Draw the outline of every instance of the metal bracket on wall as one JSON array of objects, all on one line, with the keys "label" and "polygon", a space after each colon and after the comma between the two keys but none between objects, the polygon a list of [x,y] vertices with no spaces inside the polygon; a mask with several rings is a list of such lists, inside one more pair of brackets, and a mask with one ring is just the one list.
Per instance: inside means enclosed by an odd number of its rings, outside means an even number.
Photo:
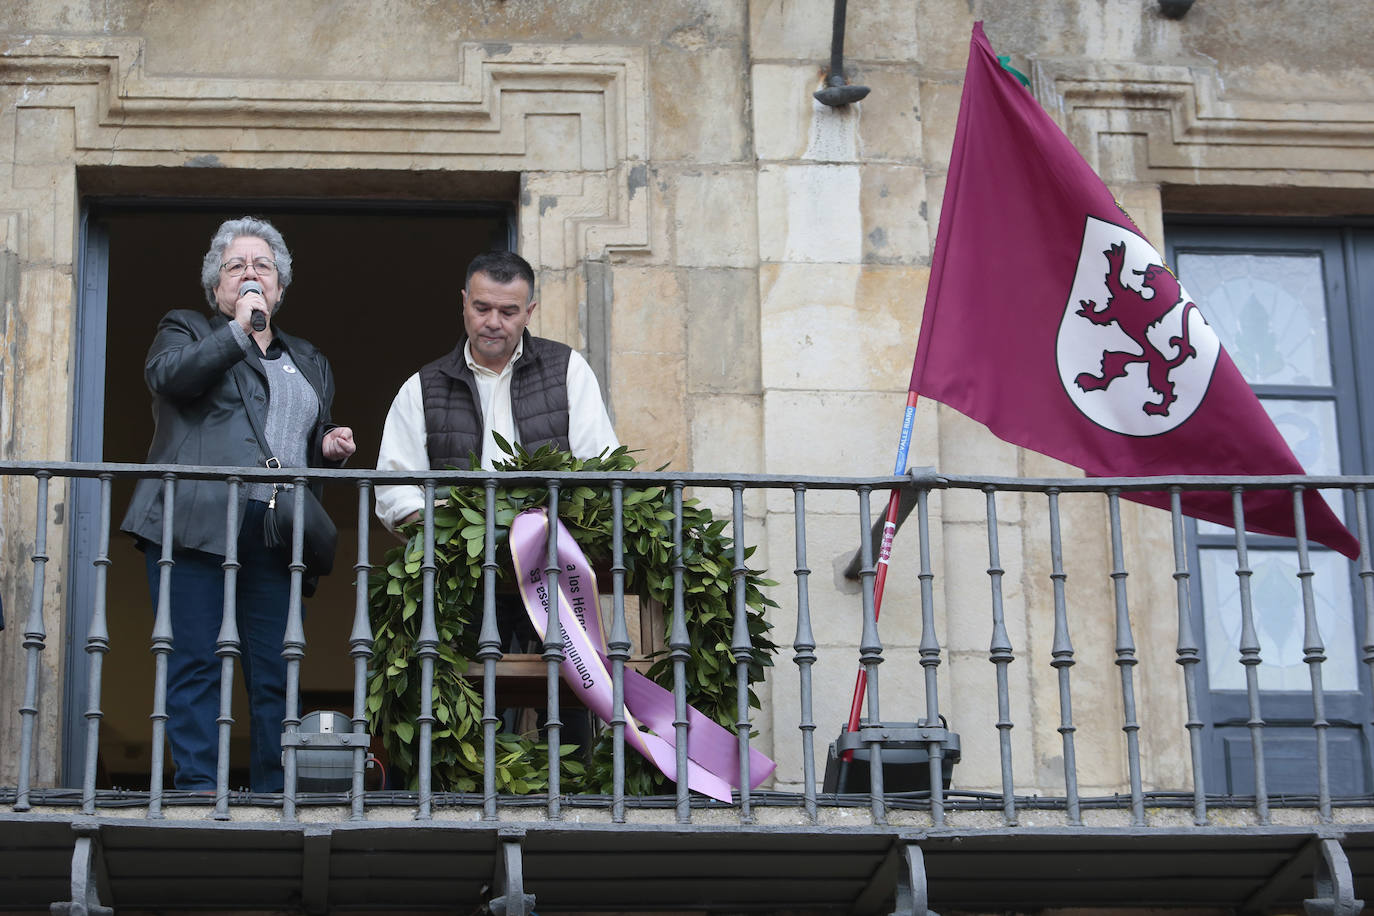
[{"label": "metal bracket on wall", "polygon": [[896,839],[883,861],[874,872],[867,887],[856,899],[850,910],[851,916],[878,916],[884,914],[887,901],[895,901],[891,916],[939,916],[928,908],[928,889],[923,854],[917,842],[907,836]]},{"label": "metal bracket on wall", "polygon": [[494,916],[532,916],[535,900],[534,895],[524,893],[523,885],[523,861],[521,844],[526,832],[522,828],[505,828],[498,833],[498,845],[492,885],[492,889],[500,893],[486,905]]},{"label": "metal bracket on wall", "polygon": [[323,914],[329,912],[329,864],[333,832],[328,827],[312,826],[305,829],[302,838],[302,882],[301,907],[307,914]]},{"label": "metal bracket on wall", "polygon": [[919,846],[914,843],[904,843],[899,850],[900,859],[897,880],[895,905],[892,916],[939,916],[928,909],[928,895],[927,880],[923,854]]},{"label": "metal bracket on wall", "polygon": [[53,916],[113,916],[114,911],[111,906],[102,905],[100,892],[103,887],[109,898],[108,884],[102,850],[99,840],[99,826],[92,824],[74,824],[72,829],[76,835],[73,852],[71,874],[71,900],[51,904],[50,911]]},{"label": "metal bracket on wall", "polygon": [[1310,916],[1356,916],[1363,911],[1363,901],[1354,897],[1354,886],[1353,875],[1347,858],[1339,842],[1334,839],[1322,839],[1319,844],[1320,856],[1316,864],[1314,875],[1315,897],[1304,900],[1304,912]]}]

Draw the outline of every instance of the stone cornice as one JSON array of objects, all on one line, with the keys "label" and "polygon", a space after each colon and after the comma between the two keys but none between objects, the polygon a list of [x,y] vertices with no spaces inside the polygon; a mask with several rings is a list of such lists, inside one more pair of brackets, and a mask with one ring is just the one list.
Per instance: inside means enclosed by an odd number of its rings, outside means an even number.
[{"label": "stone cornice", "polygon": [[175,167],[203,163],[242,168],[318,168],[501,171],[559,177],[558,186],[571,194],[593,197],[568,206],[567,239],[543,248],[564,254],[548,267],[568,267],[564,260],[603,256],[607,249],[647,249],[649,193],[642,180],[648,150],[646,61],[643,49],[593,45],[466,44],[460,48],[459,79],[452,81],[281,80],[222,75],[185,77],[150,74],[144,65],[143,39],[33,36],[0,45],[0,93],[7,109],[72,109],[74,122],[72,160],[75,165]]},{"label": "stone cornice", "polygon": [[1203,68],[1083,61],[1041,60],[1032,63],[1033,91],[1044,106],[1054,114],[1093,166],[1109,181],[1196,184],[1200,185],[1275,184],[1340,187],[1370,187],[1374,161],[1374,102],[1367,99],[1313,100],[1229,96],[1215,71]]}]

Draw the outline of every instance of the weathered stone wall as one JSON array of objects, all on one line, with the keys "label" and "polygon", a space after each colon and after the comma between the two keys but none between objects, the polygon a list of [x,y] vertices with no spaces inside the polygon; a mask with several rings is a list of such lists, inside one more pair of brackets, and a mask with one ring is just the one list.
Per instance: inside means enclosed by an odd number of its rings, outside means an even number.
[{"label": "weathered stone wall", "polygon": [[[609,386],[619,433],[650,464],[699,471],[880,475],[890,470],[921,313],[972,23],[977,19],[1156,243],[1162,240],[1165,198],[1245,212],[1369,212],[1374,206],[1374,33],[1362,4],[1201,0],[1183,21],[1165,20],[1149,0],[901,0],[850,6],[846,50],[851,79],[873,90],[859,106],[833,111],[812,101],[829,59],[831,0],[686,0],[628,4],[611,0],[167,3],[18,0],[0,9],[0,329],[0,457],[39,460],[69,457],[79,170],[98,168],[128,193],[139,193],[140,169],[233,168],[371,176],[384,196],[388,175],[520,172],[519,247],[541,272],[538,332],[585,346],[590,302],[610,302]],[[964,738],[963,787],[999,786],[982,497],[949,494],[930,503],[942,706]],[[1011,669],[1018,790],[1060,792],[1057,673],[1049,666],[1053,608],[1043,499],[1002,498],[998,507],[1007,621],[1017,658]],[[1072,546],[1068,598],[1078,659],[1072,676],[1085,701],[1076,710],[1082,791],[1116,791],[1126,780],[1104,505],[1082,499],[1064,505]],[[1141,559],[1170,551],[1161,513],[1126,508],[1126,543],[1135,620],[1147,787],[1183,787],[1188,779],[1169,572]],[[859,524],[852,500],[815,492],[808,496],[811,605],[822,658],[815,714],[822,746],[845,718],[860,626],[860,596],[836,572],[853,549]],[[32,576],[33,485],[6,483],[0,511],[0,580],[10,628],[0,635],[0,748],[16,747],[24,671],[22,638]],[[898,536],[883,612],[885,718],[915,718],[924,712],[914,523]],[[1069,468],[1009,447],[952,411],[923,402],[910,463],[966,473],[1063,475]],[[65,572],[60,486],[51,497],[38,778],[52,780],[56,763],[63,625],[58,587]],[[780,763],[778,785],[795,788],[800,774],[796,675],[784,652],[758,723]],[[794,566],[790,496],[753,500],[743,536],[782,580]],[[796,603],[789,583],[778,590],[777,641],[791,643]],[[14,782],[11,755],[0,753],[0,784]]]}]

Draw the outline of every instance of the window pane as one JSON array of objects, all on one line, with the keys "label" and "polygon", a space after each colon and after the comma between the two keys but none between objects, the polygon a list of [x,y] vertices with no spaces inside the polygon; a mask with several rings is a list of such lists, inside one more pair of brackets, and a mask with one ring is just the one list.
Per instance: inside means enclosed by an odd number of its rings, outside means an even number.
[{"label": "window pane", "polygon": [[[1259,682],[1262,690],[1311,692],[1310,668],[1303,660],[1304,616],[1296,553],[1292,551],[1250,551],[1252,608],[1260,650]],[[1239,662],[1241,614],[1234,550],[1204,548],[1199,551],[1205,622],[1206,656],[1211,690],[1245,690],[1245,669]],[[1321,668],[1324,689],[1334,691],[1355,691],[1359,690],[1350,589],[1345,559],[1332,551],[1310,553],[1314,598],[1320,636],[1324,644],[1326,659]]]},{"label": "window pane", "polygon": [[[1335,402],[1330,400],[1303,400],[1272,398],[1262,398],[1260,402],[1307,474],[1318,476],[1333,476],[1341,473]],[[1322,490],[1322,496],[1338,517],[1344,521],[1345,513],[1341,490]],[[1230,535],[1233,528],[1199,520],[1197,527],[1198,535]]]},{"label": "window pane", "polygon": [[1341,470],[1335,403],[1329,399],[1316,401],[1270,398],[1263,398],[1260,402],[1307,473],[1313,475],[1339,475]]},{"label": "window pane", "polygon": [[1273,384],[1326,386],[1332,383],[1322,267],[1319,255],[1241,254],[1204,254],[1179,252],[1177,259],[1180,280],[1198,305],[1247,381],[1253,385]]}]

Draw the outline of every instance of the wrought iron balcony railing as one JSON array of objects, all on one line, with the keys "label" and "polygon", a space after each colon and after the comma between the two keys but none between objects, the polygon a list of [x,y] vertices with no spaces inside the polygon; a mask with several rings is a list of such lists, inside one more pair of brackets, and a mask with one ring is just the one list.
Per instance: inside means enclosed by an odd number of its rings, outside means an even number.
[{"label": "wrought iron balcony railing", "polygon": [[[853,502],[850,514],[857,523],[852,541],[859,557],[858,576],[867,587],[862,590],[862,628],[848,652],[850,661],[873,675],[867,697],[871,720],[848,745],[870,749],[875,762],[881,759],[885,729],[890,740],[893,724],[872,713],[881,708],[876,667],[883,661],[883,646],[874,612],[871,583],[874,575],[877,530],[870,532],[869,497],[874,490],[905,489],[916,507],[916,534],[921,623],[920,664],[923,673],[925,710],[917,741],[926,745],[931,773],[931,792],[918,803],[928,808],[936,825],[942,822],[949,800],[941,789],[940,769],[949,734],[940,725],[943,715],[938,684],[942,656],[938,633],[931,560],[932,528],[929,499],[942,491],[965,490],[984,493],[987,546],[987,601],[990,608],[991,648],[987,657],[994,667],[999,721],[992,723],[961,722],[962,730],[995,727],[1000,737],[1002,792],[999,801],[1006,823],[1015,823],[1017,807],[1025,803],[1015,792],[1018,780],[1013,767],[1009,734],[1012,728],[1007,670],[1015,658],[1002,613],[1003,568],[999,552],[998,498],[1011,494],[1040,493],[1046,499],[1050,569],[1043,572],[1053,581],[1053,607],[1044,609],[1054,630],[1053,666],[1058,672],[1062,718],[1053,726],[1062,734],[1064,794],[1061,800],[1071,823],[1081,822],[1081,805],[1075,770],[1072,673],[1075,651],[1070,638],[1064,590],[1064,549],[1058,502],[1064,494],[1102,493],[1107,501],[1109,530],[1100,534],[1110,539],[1116,636],[1114,650],[1121,681],[1122,732],[1127,743],[1125,787],[1119,803],[1128,804],[1134,820],[1142,823],[1145,794],[1142,788],[1135,695],[1132,673],[1137,661],[1125,582],[1128,574],[1122,543],[1120,496],[1140,489],[1178,493],[1190,489],[1228,489],[1238,496],[1245,489],[1288,488],[1296,494],[1313,487],[1352,493],[1359,536],[1366,549],[1357,569],[1359,609],[1365,633],[1374,633],[1368,618],[1374,611],[1374,576],[1368,559],[1366,497],[1371,478],[1282,478],[1264,479],[1184,478],[1061,480],[1004,479],[941,475],[920,469],[903,478],[786,478],[773,476],[648,473],[625,474],[548,472],[536,474],[519,473],[437,472],[422,476],[359,470],[267,470],[104,464],[51,463],[34,466],[11,462],[0,467],[0,473],[12,478],[30,478],[34,486],[35,525],[30,604],[26,615],[11,610],[11,627],[23,627],[27,676],[19,709],[23,732],[13,758],[17,775],[15,804],[20,810],[32,804],[34,789],[31,766],[35,753],[34,738],[37,719],[39,657],[48,647],[44,608],[48,593],[49,491],[53,479],[94,479],[100,486],[97,554],[93,560],[96,580],[89,631],[83,635],[89,668],[85,715],[88,738],[81,782],[83,810],[92,811],[100,797],[95,759],[99,744],[102,662],[110,649],[105,611],[107,601],[105,573],[110,563],[110,533],[115,524],[111,504],[112,483],[123,478],[161,478],[169,500],[176,478],[221,479],[231,491],[253,481],[325,481],[357,487],[356,553],[345,544],[340,553],[352,554],[356,594],[353,628],[349,641],[354,677],[354,706],[350,728],[356,734],[366,733],[366,692],[372,640],[366,574],[377,565],[377,548],[369,542],[372,488],[377,484],[412,483],[423,486],[430,505],[444,488],[455,484],[483,489],[492,502],[498,487],[548,486],[550,507],[556,510],[560,487],[605,487],[612,494],[617,527],[623,514],[620,502],[626,489],[662,488],[675,508],[679,534],[684,490],[701,495],[717,489],[728,496],[730,530],[737,532],[734,583],[742,584],[747,525],[758,513],[746,515],[745,492],[780,491],[793,497],[791,511],[781,510],[795,528],[795,557],[771,557],[774,567],[794,561],[793,586],[779,585],[776,590],[795,594],[795,628],[792,653],[797,669],[800,715],[794,739],[775,733],[773,742],[800,741],[802,766],[796,801],[814,816],[819,781],[814,740],[812,669],[818,651],[811,624],[806,497],[820,490],[849,495]],[[1174,538],[1171,574],[1177,583],[1178,642],[1176,654],[1186,687],[1189,720],[1181,725],[1190,739],[1192,785],[1176,787],[1189,792],[1197,823],[1205,822],[1209,803],[1199,737],[1204,725],[1197,717],[1195,676],[1200,658],[1197,611],[1187,589],[1195,570],[1190,570],[1184,520],[1175,507],[1172,523]],[[1299,541],[1296,546],[1304,603],[1293,611],[1303,615],[1306,629],[1305,660],[1311,673],[1312,726],[1316,740],[1314,804],[1328,819],[1333,804],[1324,743],[1322,669],[1325,658],[1311,588],[1312,570],[1307,542]],[[1247,559],[1247,535],[1235,536],[1238,561],[1235,569],[1241,585],[1242,614],[1248,616],[1244,643],[1234,647],[1247,674],[1247,698],[1251,708],[1250,727],[1256,774],[1263,775],[1265,726],[1259,713],[1261,689],[1253,672],[1264,648],[1258,644],[1250,616]],[[611,565],[615,628],[610,641],[611,660],[622,663],[629,660],[625,623],[625,559],[622,540],[617,537]],[[148,803],[150,817],[159,816],[165,796],[162,786],[161,727],[165,719],[165,677],[159,676],[151,705],[153,758]],[[299,686],[298,670],[305,653],[299,591],[302,566],[298,558],[292,566],[295,591],[284,649],[293,683]],[[420,637],[415,649],[425,683],[432,683],[437,637],[433,627],[433,576],[429,578]],[[342,736],[332,739],[337,747],[351,747],[354,757],[353,787],[348,797],[355,816],[360,816],[369,796],[363,790],[363,766],[368,748],[361,742]],[[285,727],[285,761],[290,776],[295,753],[304,746],[319,746],[330,738],[299,738],[300,699],[293,696]],[[495,566],[494,511],[486,516],[484,617],[492,613]],[[680,613],[671,615],[672,629],[662,649],[679,669],[691,640]],[[151,646],[147,648],[161,666],[176,641],[162,607],[157,617]],[[870,767],[873,791],[870,800],[874,820],[881,823],[889,806],[911,800],[886,798],[882,788],[883,766]],[[416,775],[415,801],[420,818],[427,817],[436,799],[427,778],[428,762],[422,757]],[[737,626],[728,653],[731,664],[746,666],[753,648],[748,627]],[[487,707],[495,702],[495,665],[501,656],[498,646],[480,654]],[[229,800],[227,740],[221,742],[220,779],[215,801],[219,814],[227,813]],[[734,724],[742,746],[748,747],[753,740],[747,691],[741,693],[738,722]],[[755,799],[746,775],[745,785],[733,802],[740,818],[748,822]],[[546,800],[549,816],[556,817],[566,800],[558,785],[557,766]],[[1262,777],[1255,786],[1253,808],[1260,821],[1267,822],[1269,801]],[[679,821],[690,820],[690,796],[685,784],[679,784],[675,801]],[[544,657],[550,681],[557,681],[562,645],[556,642]],[[487,817],[496,817],[497,793],[489,779],[480,796]],[[489,769],[495,770],[491,757],[495,718],[488,707],[483,713]],[[289,778],[282,805],[284,819],[294,818],[297,789]],[[232,661],[238,646],[230,644],[222,653],[226,683],[235,676]],[[608,802],[621,821],[625,795],[622,780]],[[1374,666],[1374,636],[1368,636],[1361,656],[1365,666]],[[427,527],[425,570],[433,566],[433,524]],[[623,720],[609,723],[617,736],[617,759],[623,759]],[[434,726],[433,710],[424,710],[416,725],[421,731]],[[956,805],[987,805],[986,793],[975,799],[959,798]],[[219,728],[227,730],[232,719],[231,710],[223,709]],[[229,529],[236,528],[236,500],[230,500]],[[684,694],[680,669],[673,689],[679,702]],[[238,574],[232,555],[225,565],[227,578]],[[897,556],[893,563],[910,569],[913,558]],[[549,703],[556,711],[560,696],[556,689],[548,694]],[[681,584],[670,609],[682,607]],[[688,753],[685,739],[676,746],[680,758]],[[231,598],[225,612],[227,618],[236,613]],[[1301,499],[1294,502],[1301,523]],[[428,742],[419,742],[420,753],[424,755]],[[735,610],[743,614],[742,594]],[[778,515],[779,503],[773,502],[772,515]],[[741,758],[746,769],[749,765],[748,754]],[[838,506],[833,502],[827,510],[833,514]],[[1043,806],[1045,798],[1037,798],[1034,804]],[[783,676],[780,668],[772,677]]]},{"label": "wrought iron balcony railing", "polygon": [[[372,808],[403,809],[419,822],[433,821],[437,808],[467,806],[489,823],[539,816],[564,823],[568,809],[599,809],[611,825],[628,823],[636,807],[669,808],[680,827],[725,814],[740,826],[758,824],[762,808],[790,810],[797,824],[821,825],[828,807],[867,808],[867,825],[915,824],[925,829],[977,830],[962,812],[992,813],[1004,830],[1020,829],[1029,810],[1059,812],[1061,828],[1102,829],[1088,812],[1115,810],[1126,833],[1149,827],[1156,812],[1177,810],[1202,827],[1221,809],[1242,811],[1253,829],[1275,829],[1274,807],[1304,807],[1318,824],[1332,824],[1337,809],[1374,807],[1370,793],[1333,791],[1323,675],[1327,641],[1347,638],[1321,632],[1311,547],[1304,536],[1302,494],[1311,487],[1339,495],[1363,547],[1359,563],[1344,567],[1360,648],[1358,746],[1369,746],[1368,678],[1374,670],[1374,583],[1368,527],[1368,477],[1290,478],[1019,479],[942,475],[923,468],[903,477],[839,478],[684,473],[432,472],[420,475],[363,471],[11,462],[0,463],[10,507],[5,522],[10,539],[33,543],[29,608],[8,607],[9,628],[23,631],[24,683],[0,684],[0,693],[18,714],[19,741],[2,750],[15,783],[0,794],[14,812],[78,806],[83,816],[133,803],[154,823],[193,803],[224,822],[250,807],[279,808],[281,824],[298,823],[304,806],[344,805],[349,820],[366,821]],[[341,545],[339,565],[355,569],[355,603],[348,645],[353,687],[349,726],[332,737],[303,731],[299,671],[306,654],[301,601],[301,543],[295,543],[290,614],[283,646],[289,686],[283,733],[285,792],[269,797],[231,790],[229,775],[230,700],[237,650],[232,597],[225,606],[218,771],[213,798],[165,789],[166,662],[176,643],[161,595],[149,645],[112,647],[106,615],[114,487],[136,477],[162,480],[170,515],[174,482],[182,478],[222,481],[232,494],[253,481],[319,481],[356,490],[356,546]],[[609,494],[613,520],[609,659],[618,711],[604,727],[612,749],[612,791],[582,794],[559,783],[559,678],[564,653],[555,613],[541,658],[548,683],[548,790],[524,798],[496,790],[500,647],[495,639],[496,493],[514,487],[546,488],[548,511],[557,514],[561,491],[584,487]],[[724,527],[733,537],[731,644],[714,647],[735,678],[738,782],[730,803],[708,801],[679,780],[669,796],[638,796],[626,788],[625,670],[631,659],[627,622],[624,498],[647,489],[660,489],[676,536],[667,604],[669,625],[661,651],[675,708],[672,724],[677,771],[686,772],[691,751],[686,684],[692,637],[683,618],[683,500],[694,495],[729,511]],[[1233,546],[1241,631],[1227,651],[1242,669],[1245,747],[1253,774],[1252,793],[1208,791],[1208,723],[1199,710],[1206,687],[1195,584],[1197,536],[1179,510],[1179,494],[1192,488],[1231,491],[1239,513],[1243,491],[1259,488],[1291,491],[1299,537],[1293,545],[1218,529],[1203,535]],[[369,679],[375,659],[368,581],[384,550],[370,541],[374,486],[399,483],[422,486],[427,507],[419,566],[424,585],[413,655],[419,670],[418,757],[410,788],[367,789]],[[469,793],[432,785],[430,746],[441,721],[432,702],[441,638],[435,624],[435,503],[453,485],[484,493],[480,667],[483,784]],[[54,649],[49,562],[53,483],[98,487],[89,628],[66,637],[85,641],[84,752],[78,785],[44,785],[34,777],[34,761],[56,751],[41,740],[41,657]],[[1128,565],[1122,498],[1136,491],[1172,493],[1173,511],[1154,520],[1172,549],[1153,556],[1173,581],[1173,660],[1182,685],[1171,741],[1186,762],[1186,778],[1168,786],[1143,778],[1137,647],[1126,577],[1143,571]],[[1256,630],[1250,590],[1250,545],[1294,552],[1302,622],[1312,790],[1299,796],[1269,791],[1265,763],[1272,730],[1264,719],[1265,692],[1257,670],[1267,650]],[[869,497],[897,487],[916,509],[902,536],[914,549],[890,561],[915,583],[910,596],[919,616],[918,685],[924,712],[913,724],[887,720],[878,667],[887,659],[872,588],[880,560]],[[99,760],[103,669],[110,652],[151,653],[157,674],[150,704],[152,757],[146,793],[101,785]],[[766,526],[793,533],[792,554],[783,557],[774,536],[767,565],[794,572],[770,591],[784,605],[773,634],[792,642],[769,677],[778,694],[795,698],[795,718],[784,725],[772,708],[767,729],[754,720],[747,673],[758,648],[745,608],[746,542]],[[1092,648],[1110,656],[1120,684],[1104,697],[1100,680],[1085,688],[1074,685],[1079,652],[1071,635],[1065,551],[1086,543],[1102,545],[1111,599],[1111,645]],[[978,568],[977,607],[961,606],[962,619],[980,619],[990,671],[979,689],[996,716],[947,724],[950,652],[939,641],[954,597],[942,589],[932,551],[941,552],[940,570]],[[867,716],[831,756],[863,759],[865,783],[822,777],[824,749],[816,744],[816,668],[824,662],[830,671],[863,670]],[[1117,709],[1122,764],[1117,791],[1082,793],[1075,703]],[[1048,637],[1049,646],[1016,645],[1004,611],[1006,581],[1001,544],[1009,504],[1029,544],[1017,581],[1048,580],[1045,606],[1022,596],[1035,627],[1020,638]],[[845,550],[857,552],[857,595],[835,582],[813,585],[807,499],[823,493],[827,527],[851,526]],[[1047,649],[1058,707],[1015,718],[1025,705],[1009,675],[1013,662]],[[324,746],[351,757],[349,789],[324,795],[300,791],[299,754]],[[950,789],[948,755],[958,747],[955,730],[997,754],[997,784]],[[1045,774],[1018,771],[1013,730],[1057,733],[1057,792],[1044,792]],[[814,634],[813,596],[857,604],[859,625],[847,646],[826,645]],[[1092,499],[1106,511],[1104,529],[1063,531],[1061,500]],[[791,769],[752,789],[750,750],[786,751]],[[982,502],[978,541],[949,533],[970,520],[938,503],[956,493]],[[896,755],[927,770],[918,787],[886,785]],[[32,510],[35,525],[20,535],[13,513],[19,503]],[[555,580],[561,567],[552,533],[546,570]],[[230,498],[226,529],[236,531],[237,499]],[[227,579],[239,574],[232,549],[224,564]],[[1368,755],[1352,764],[1367,775]]]}]

